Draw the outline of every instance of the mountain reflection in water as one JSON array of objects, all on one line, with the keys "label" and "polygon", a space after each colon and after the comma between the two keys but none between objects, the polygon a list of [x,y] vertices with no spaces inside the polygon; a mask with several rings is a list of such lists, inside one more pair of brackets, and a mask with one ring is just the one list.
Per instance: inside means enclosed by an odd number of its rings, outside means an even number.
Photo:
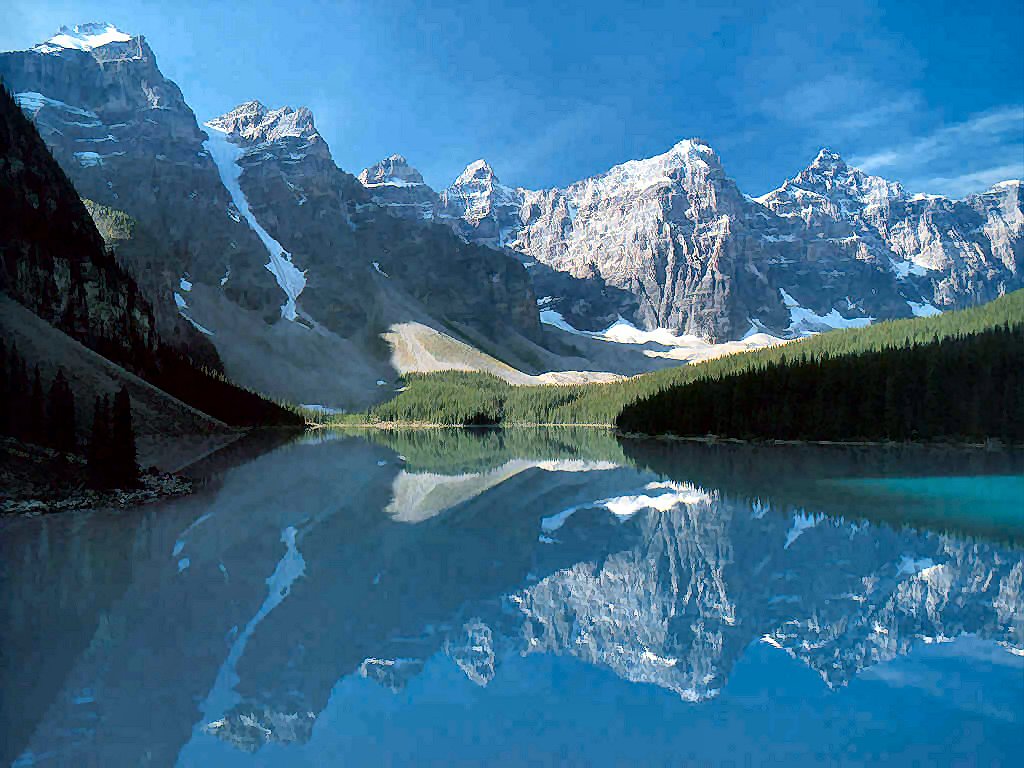
[{"label": "mountain reflection in water", "polygon": [[2,558],[3,762],[19,765],[616,764],[885,764],[890,761],[1007,763],[1024,745],[1024,550],[1020,546],[1024,472],[1019,454],[923,449],[716,446],[622,441],[599,430],[518,430],[501,432],[324,433],[261,453],[237,448],[204,464],[198,494],[142,508],[3,521]]}]

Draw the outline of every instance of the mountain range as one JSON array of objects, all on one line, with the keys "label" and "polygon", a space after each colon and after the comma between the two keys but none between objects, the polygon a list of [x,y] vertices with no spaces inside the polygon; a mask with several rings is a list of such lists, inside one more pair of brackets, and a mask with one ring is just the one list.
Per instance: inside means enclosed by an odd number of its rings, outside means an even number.
[{"label": "mountain range", "polygon": [[476,160],[446,189],[435,193],[404,157],[396,154],[354,176],[338,167],[309,110],[248,101],[200,126],[179,87],[162,74],[146,38],[100,23],[68,27],[28,51],[0,53],[0,76],[80,194],[117,257],[153,307],[154,326],[164,339],[251,388],[292,402],[360,408],[389,396],[400,373],[452,369],[488,371],[515,383],[588,380],[635,373],[826,330],[974,305],[1020,287],[1024,218],[1020,181],[1008,181],[960,201],[906,192],[899,184],[865,174],[826,148],[803,171],[760,199],[743,194],[705,141],[687,138],[657,157],[630,161],[561,189],[531,190],[503,185],[487,161]]}]

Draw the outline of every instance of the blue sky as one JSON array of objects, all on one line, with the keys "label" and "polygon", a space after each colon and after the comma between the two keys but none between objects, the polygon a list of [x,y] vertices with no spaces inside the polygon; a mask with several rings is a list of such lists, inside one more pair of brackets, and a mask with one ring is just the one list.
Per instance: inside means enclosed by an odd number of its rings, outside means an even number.
[{"label": "blue sky", "polygon": [[911,190],[958,195],[981,190],[1001,179],[1024,177],[1024,69],[1020,45],[1024,6],[1019,0],[966,3],[922,2],[744,3],[631,1],[470,3],[426,2],[191,2],[4,0],[0,50],[27,48],[53,34],[60,25],[103,20],[148,38],[164,74],[177,82],[199,118],[207,119],[253,97],[271,106],[309,105],[340,166],[354,173],[394,151],[406,155],[436,189],[448,185],[467,163],[484,156],[505,183],[536,188],[559,185],[603,171],[621,161],[660,153],[683,137],[700,136],[717,150],[727,170],[750,195],[765,193],[807,165],[821,146],[829,146],[863,169],[901,181]]}]

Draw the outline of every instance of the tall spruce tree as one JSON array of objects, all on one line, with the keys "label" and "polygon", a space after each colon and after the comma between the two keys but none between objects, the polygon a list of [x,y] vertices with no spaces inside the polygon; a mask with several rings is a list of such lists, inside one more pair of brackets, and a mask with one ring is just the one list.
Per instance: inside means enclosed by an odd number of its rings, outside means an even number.
[{"label": "tall spruce tree", "polygon": [[62,368],[58,369],[50,389],[47,405],[47,425],[46,432],[49,443],[52,447],[61,452],[72,453],[77,450],[75,405],[73,392]]},{"label": "tall spruce tree", "polygon": [[113,452],[111,465],[117,487],[131,487],[138,483],[139,472],[129,393],[123,385],[115,395],[113,406],[112,423],[112,437],[111,441]]},{"label": "tall spruce tree", "polygon": [[27,429],[24,438],[27,442],[43,445],[51,445],[45,421],[45,406],[42,380],[38,365],[36,365],[33,372],[32,381],[28,397]]},{"label": "tall spruce tree", "polygon": [[97,395],[95,399],[92,426],[87,452],[87,465],[90,485],[97,488],[105,488],[111,485],[111,468],[110,411],[108,398]]}]

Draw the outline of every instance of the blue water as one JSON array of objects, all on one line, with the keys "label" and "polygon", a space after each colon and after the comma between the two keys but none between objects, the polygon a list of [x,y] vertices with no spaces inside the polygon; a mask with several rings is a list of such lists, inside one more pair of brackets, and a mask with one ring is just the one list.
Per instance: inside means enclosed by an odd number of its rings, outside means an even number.
[{"label": "blue water", "polygon": [[[1024,743],[1024,552],[1017,542],[1022,474],[1017,456],[618,443],[604,432],[328,435],[266,450],[237,450],[194,469],[202,487],[192,496],[139,508],[3,521],[0,533],[3,710],[0,728],[3,764],[88,766],[677,765],[789,766],[1016,765]],[[898,521],[903,508],[912,511],[913,527]]]}]

